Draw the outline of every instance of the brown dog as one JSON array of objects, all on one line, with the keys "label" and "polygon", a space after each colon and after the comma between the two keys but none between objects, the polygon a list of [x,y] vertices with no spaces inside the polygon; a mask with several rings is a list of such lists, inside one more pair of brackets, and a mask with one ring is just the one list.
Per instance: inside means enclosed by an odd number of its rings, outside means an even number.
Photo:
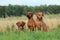
[{"label": "brown dog", "polygon": [[38,12],[36,15],[37,18],[35,22],[36,22],[36,25],[38,30],[42,30],[43,29],[45,31],[50,31],[47,29],[49,29],[43,21],[43,16],[45,15],[41,12]]},{"label": "brown dog", "polygon": [[29,30],[32,31],[36,31],[36,27],[35,22],[33,18],[33,13],[32,12],[28,12],[26,16],[27,16],[28,20],[27,25]]},{"label": "brown dog", "polygon": [[19,22],[16,23],[16,24],[18,27],[18,29],[24,31],[24,28],[25,22],[21,21]]}]

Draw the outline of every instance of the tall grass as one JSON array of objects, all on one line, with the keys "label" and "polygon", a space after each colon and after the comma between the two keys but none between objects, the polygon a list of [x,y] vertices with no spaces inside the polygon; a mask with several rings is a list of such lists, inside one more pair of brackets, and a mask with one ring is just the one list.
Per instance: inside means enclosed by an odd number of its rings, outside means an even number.
[{"label": "tall grass", "polygon": [[[24,32],[23,32],[19,30],[16,29],[18,29],[16,25],[17,20],[18,21],[22,21],[22,20],[26,22],[27,22],[27,18],[25,16],[19,17],[12,17],[4,18],[0,18],[0,40],[60,40],[60,18],[59,17],[60,15],[45,15],[44,17],[44,21],[48,27],[49,26],[51,29],[51,31],[50,32],[38,31],[34,32],[30,31],[32,32],[28,31],[26,24],[25,26],[24,26],[26,31]],[[35,16],[34,19],[36,18]],[[55,30],[52,30],[53,29]]]}]

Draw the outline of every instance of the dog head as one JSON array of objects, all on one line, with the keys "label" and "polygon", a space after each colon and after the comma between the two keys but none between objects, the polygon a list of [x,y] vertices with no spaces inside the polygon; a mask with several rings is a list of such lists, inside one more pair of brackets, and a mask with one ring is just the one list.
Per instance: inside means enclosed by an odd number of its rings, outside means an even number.
[{"label": "dog head", "polygon": [[38,12],[36,15],[38,19],[42,19],[44,15],[43,12]]},{"label": "dog head", "polygon": [[21,26],[22,28],[25,24],[25,22],[21,21],[22,22],[17,22],[16,24],[19,28]]},{"label": "dog head", "polygon": [[29,12],[25,15],[30,19],[32,16],[33,18],[33,13],[31,12]]}]

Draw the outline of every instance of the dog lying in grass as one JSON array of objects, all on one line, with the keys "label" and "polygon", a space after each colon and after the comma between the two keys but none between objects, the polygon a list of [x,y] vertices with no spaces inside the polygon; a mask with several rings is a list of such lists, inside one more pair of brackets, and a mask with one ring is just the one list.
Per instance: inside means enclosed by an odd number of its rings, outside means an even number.
[{"label": "dog lying in grass", "polygon": [[25,23],[24,21],[19,21],[21,22],[17,22],[16,25],[17,25],[19,30],[24,31],[24,27]]}]

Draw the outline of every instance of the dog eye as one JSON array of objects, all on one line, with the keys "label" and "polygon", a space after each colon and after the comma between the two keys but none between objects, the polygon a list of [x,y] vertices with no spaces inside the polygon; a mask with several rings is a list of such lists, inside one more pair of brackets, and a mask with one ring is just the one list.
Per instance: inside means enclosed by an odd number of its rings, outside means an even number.
[{"label": "dog eye", "polygon": [[42,15],[37,15],[40,16]]}]

